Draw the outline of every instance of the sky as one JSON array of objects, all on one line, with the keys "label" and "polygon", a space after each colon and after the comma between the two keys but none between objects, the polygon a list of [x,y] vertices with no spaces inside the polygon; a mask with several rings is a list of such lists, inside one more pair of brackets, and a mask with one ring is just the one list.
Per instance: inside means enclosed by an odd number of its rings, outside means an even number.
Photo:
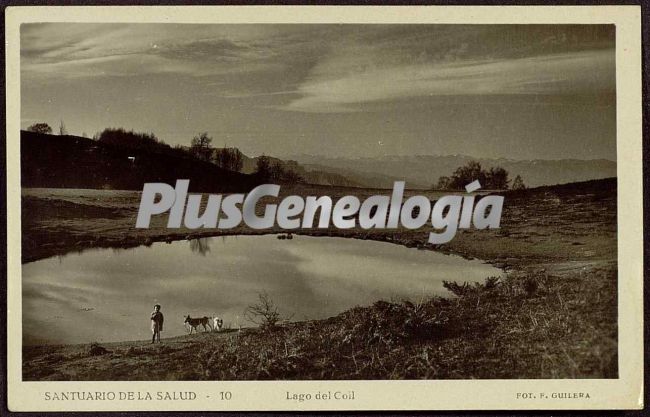
[{"label": "sky", "polygon": [[615,42],[613,25],[285,25],[40,23],[21,26],[21,128],[41,121],[50,124],[56,132],[62,120],[70,134],[91,136],[109,126],[153,133],[167,143],[189,145],[193,136],[207,130],[215,146],[235,146],[250,156],[264,154],[282,157],[305,154],[333,157],[374,157],[386,155],[467,155],[484,158],[535,159],[616,159]]}]

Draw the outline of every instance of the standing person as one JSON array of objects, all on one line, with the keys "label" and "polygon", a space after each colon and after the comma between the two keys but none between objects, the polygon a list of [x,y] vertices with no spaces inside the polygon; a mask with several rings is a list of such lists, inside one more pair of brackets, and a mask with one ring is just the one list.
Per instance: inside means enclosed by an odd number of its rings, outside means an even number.
[{"label": "standing person", "polygon": [[153,335],[152,336],[152,342],[150,343],[155,343],[156,338],[160,344],[160,333],[163,329],[163,323],[164,319],[163,315],[160,311],[161,306],[157,303],[154,307],[154,311],[151,314],[151,327]]}]

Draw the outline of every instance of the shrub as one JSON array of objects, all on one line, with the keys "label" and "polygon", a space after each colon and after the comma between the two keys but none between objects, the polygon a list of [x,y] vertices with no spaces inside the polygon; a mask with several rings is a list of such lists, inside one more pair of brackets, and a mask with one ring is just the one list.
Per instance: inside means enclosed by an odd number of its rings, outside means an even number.
[{"label": "shrub", "polygon": [[493,276],[486,278],[484,285],[485,289],[489,289],[488,290],[496,288],[499,283],[500,283],[500,277],[494,276]]},{"label": "shrub", "polygon": [[482,187],[489,189],[508,189],[510,181],[508,178],[509,174],[503,167],[493,167],[489,169],[483,169],[480,163],[476,161],[469,161],[464,165],[456,169],[450,177],[445,176],[439,177],[438,182],[434,188],[439,189],[443,189],[462,190],[468,184],[478,179]]},{"label": "shrub", "polygon": [[27,130],[33,132],[44,134],[52,134],[53,131],[51,127],[46,123],[35,123],[28,127]]},{"label": "shrub", "polygon": [[465,281],[462,285],[454,281],[449,281],[443,280],[443,287],[448,290],[456,296],[461,297],[467,294],[471,288],[469,284]]},{"label": "shrub", "polygon": [[537,290],[539,286],[538,282],[537,281],[534,277],[530,276],[523,281],[523,288],[527,295],[530,296],[534,294]]}]

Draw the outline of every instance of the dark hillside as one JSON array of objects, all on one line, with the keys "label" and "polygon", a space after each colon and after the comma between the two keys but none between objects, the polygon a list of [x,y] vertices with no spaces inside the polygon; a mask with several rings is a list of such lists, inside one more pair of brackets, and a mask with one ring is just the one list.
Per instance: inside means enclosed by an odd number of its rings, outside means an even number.
[{"label": "dark hillside", "polygon": [[256,179],[250,175],[229,171],[210,163],[191,158],[143,150],[127,149],[76,136],[58,136],[21,131],[21,187],[141,190],[145,182],[162,182],[174,185],[177,179],[190,179],[190,190],[196,192],[214,192],[247,191],[256,185]]}]

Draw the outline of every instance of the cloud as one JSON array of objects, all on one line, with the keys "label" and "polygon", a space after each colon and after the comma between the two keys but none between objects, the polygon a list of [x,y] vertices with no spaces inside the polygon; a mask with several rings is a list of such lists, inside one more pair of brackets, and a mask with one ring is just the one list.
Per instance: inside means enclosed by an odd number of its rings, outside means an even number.
[{"label": "cloud", "polygon": [[[550,94],[577,94],[611,92],[615,90],[615,57],[612,49],[512,59],[472,61],[437,64],[408,64],[366,69],[356,72],[330,74],[321,66],[316,74],[303,83],[298,89],[303,96],[284,106],[284,110],[311,112],[337,112],[354,111],[356,105],[377,101],[428,96]],[[333,68],[341,67],[328,65]]]},{"label": "cloud", "polygon": [[172,59],[193,60],[219,62],[236,62],[241,60],[262,59],[272,55],[271,51],[266,50],[264,47],[253,46],[242,42],[235,42],[228,39],[211,39],[209,40],[201,40],[182,43],[176,43],[168,45],[162,44],[157,47],[156,52],[158,55]]},{"label": "cloud", "polygon": [[53,80],[88,78],[97,78],[109,76],[118,77],[158,74],[173,74],[200,77],[212,76],[233,73],[247,73],[259,71],[268,71],[273,69],[273,65],[262,63],[250,63],[244,66],[237,66],[219,65],[180,59],[172,59],[155,54],[143,53],[132,53],[71,60],[48,63],[23,63],[21,70],[24,74],[24,78],[38,80]]},{"label": "cloud", "polygon": [[255,31],[236,30],[236,39],[229,39],[234,35],[224,25],[102,24],[38,24],[24,26],[21,35],[21,70],[25,79],[48,80],[110,76],[126,76],[164,73],[186,75],[198,77],[231,73],[246,73],[269,70],[277,70],[279,63],[273,59],[277,54],[273,49],[277,46],[258,38]]},{"label": "cloud", "polygon": [[23,79],[28,86],[34,82],[53,83],[62,80],[161,74],[195,77],[204,87],[204,94],[233,99],[261,97],[277,97],[272,107],[290,111],[309,112],[342,112],[363,111],[364,103],[432,96],[507,94],[579,94],[585,92],[614,91],[614,68],[613,29],[607,26],[571,25],[196,25],[180,24],[57,24],[24,24],[21,30],[21,67]]}]

